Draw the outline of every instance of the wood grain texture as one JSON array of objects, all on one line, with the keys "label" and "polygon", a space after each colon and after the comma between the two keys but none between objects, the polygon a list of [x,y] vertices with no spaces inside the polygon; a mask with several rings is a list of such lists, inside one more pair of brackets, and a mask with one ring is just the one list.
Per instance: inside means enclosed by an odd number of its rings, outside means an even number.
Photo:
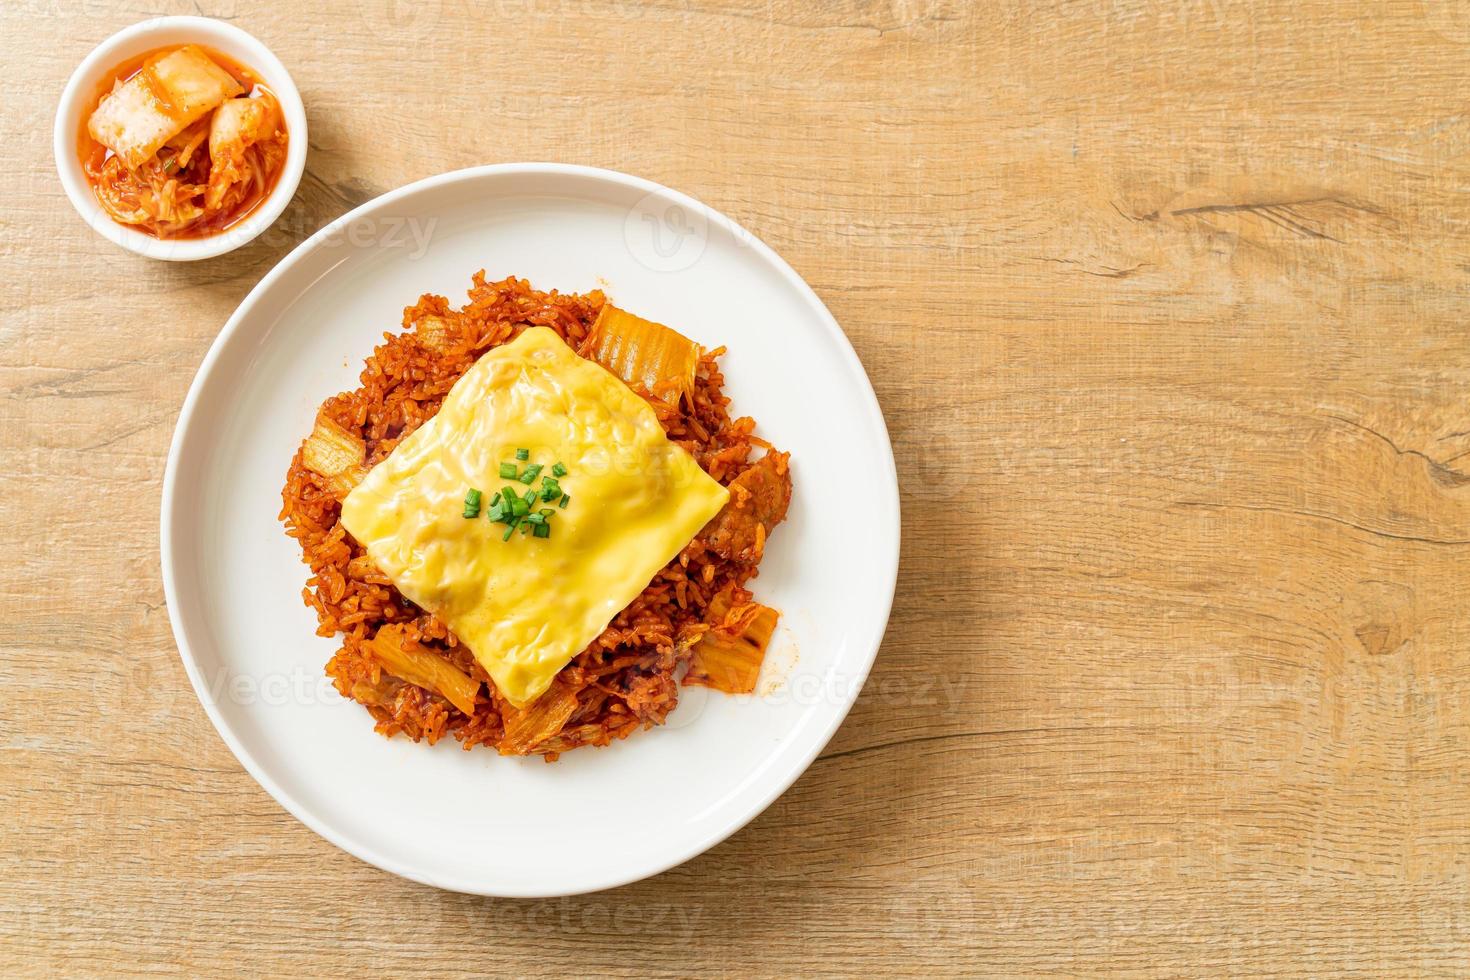
[{"label": "wood grain texture", "polygon": [[[10,84],[0,106],[0,528],[13,556],[0,570],[0,969],[6,971],[446,975],[777,976],[799,974],[1463,975],[1470,971],[1470,182],[1470,5],[1439,0],[1374,2],[795,0],[418,0],[388,4],[11,0],[0,7]],[[617,167],[685,190],[734,216],[793,262],[842,322],[872,376],[912,486],[903,558],[893,621],[868,689],[823,756],[786,796],[733,840],[658,878],[608,893],[543,903],[480,900],[400,882],[339,852],[285,814],[236,764],[193,697],[168,632],[157,561],[158,498],[166,448],[182,397],[209,343],[242,295],[297,241],[354,204],[413,179],[469,164],[536,158]],[[307,178],[277,230],[231,257],[178,267],[127,256],[85,229],[55,184],[49,139],[53,104],[71,68],[106,34],[155,13],[199,12],[231,18],[271,44],[301,84],[313,131]]]}]

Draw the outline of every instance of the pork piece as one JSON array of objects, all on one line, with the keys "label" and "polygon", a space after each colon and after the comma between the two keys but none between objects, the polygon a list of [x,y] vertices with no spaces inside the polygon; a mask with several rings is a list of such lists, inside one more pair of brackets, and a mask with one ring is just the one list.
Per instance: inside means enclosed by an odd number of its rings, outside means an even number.
[{"label": "pork piece", "polygon": [[227,99],[240,94],[243,90],[239,83],[197,46],[190,45],[175,50],[148,64],[103,99],[88,121],[88,130],[93,139],[112,150],[129,169],[137,169],[172,138]]},{"label": "pork piece", "polygon": [[702,534],[708,547],[723,558],[749,563],[759,562],[763,551],[766,537],[785,517],[792,493],[788,466],[789,454],[771,451],[731,482],[729,488],[731,495],[730,501],[711,521]]}]

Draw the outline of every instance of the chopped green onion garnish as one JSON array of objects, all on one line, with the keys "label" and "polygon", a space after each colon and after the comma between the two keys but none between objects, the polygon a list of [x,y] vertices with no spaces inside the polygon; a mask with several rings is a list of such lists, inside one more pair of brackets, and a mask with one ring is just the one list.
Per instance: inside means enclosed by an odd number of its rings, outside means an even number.
[{"label": "chopped green onion garnish", "polygon": [[546,523],[546,516],[538,512],[529,514],[525,517],[525,521],[531,524],[542,524]]},{"label": "chopped green onion garnish", "polygon": [[515,452],[515,458],[519,461],[525,461],[529,459],[529,450],[525,448],[518,448]]},{"label": "chopped green onion garnish", "polygon": [[499,476],[503,479],[518,479],[518,469],[514,463],[504,462],[499,465]]},{"label": "chopped green onion garnish", "polygon": [[568,472],[564,464],[558,461],[553,465],[552,470],[553,475],[559,478],[565,476]]},{"label": "chopped green onion garnish", "polygon": [[538,493],[536,490],[533,489],[526,491],[522,498],[527,505],[533,504],[536,501]]},{"label": "chopped green onion garnish", "polygon": [[571,499],[570,495],[564,493],[558,505],[561,508],[566,508]]},{"label": "chopped green onion garnish", "polygon": [[502,541],[509,541],[517,526],[517,522],[513,520],[508,526],[502,538]]},{"label": "chopped green onion garnish", "polygon": [[528,485],[533,483],[544,467],[540,464],[529,464],[519,477],[520,482]]},{"label": "chopped green onion garnish", "polygon": [[533,536],[537,538],[549,538],[551,529],[549,524],[543,523],[533,526]]},{"label": "chopped green onion garnish", "polygon": [[478,517],[481,507],[482,494],[480,490],[472,488],[468,490],[463,503],[463,517],[467,519],[472,519]]},{"label": "chopped green onion garnish", "polygon": [[562,492],[560,485],[555,479],[546,476],[543,480],[543,484],[540,494],[542,500],[549,501],[556,499],[561,496]]},{"label": "chopped green onion garnish", "polygon": [[511,514],[517,519],[526,516],[530,511],[529,503],[517,497],[511,499]]},{"label": "chopped green onion garnish", "polygon": [[548,508],[543,508],[538,511],[539,514],[545,517],[550,517],[555,515],[555,510]]}]

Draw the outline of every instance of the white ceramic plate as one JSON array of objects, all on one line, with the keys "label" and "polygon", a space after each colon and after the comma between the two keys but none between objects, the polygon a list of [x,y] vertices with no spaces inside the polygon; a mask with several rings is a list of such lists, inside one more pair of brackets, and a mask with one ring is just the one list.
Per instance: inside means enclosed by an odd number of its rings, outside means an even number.
[{"label": "white ceramic plate", "polygon": [[[378,198],[322,230],[290,254],[249,294],[213,344],[187,397],[171,447],[162,504],[162,569],[174,634],[195,691],[227,744],[260,784],[304,823],[349,852],[395,874],[448,889],[501,896],[565,895],[616,886],[662,871],[715,845],[760,813],[804,771],[841,723],[870,669],[890,611],[899,555],[899,507],[894,463],[882,416],[862,367],[835,321],[803,280],[767,247],[717,212],[657,184],[608,171],[539,163],[476,168],[424,180]],[[337,643],[314,635],[315,617],[299,597],[308,571],[277,520],[284,474],[322,399],[355,385],[364,358],[422,292],[439,293],[460,304],[475,270],[496,278],[515,273],[543,290],[584,291],[601,286],[618,305],[671,325],[705,345],[728,345],[724,368],[735,411],[758,419],[760,434],[792,454],[795,494],[787,522],[775,531],[752,589],[784,614],[755,695],[737,698],[687,687],[668,724],[603,749],[578,749],[554,764],[462,749],[450,738],[434,747],[376,735],[365,710],[337,696],[322,672]]]}]

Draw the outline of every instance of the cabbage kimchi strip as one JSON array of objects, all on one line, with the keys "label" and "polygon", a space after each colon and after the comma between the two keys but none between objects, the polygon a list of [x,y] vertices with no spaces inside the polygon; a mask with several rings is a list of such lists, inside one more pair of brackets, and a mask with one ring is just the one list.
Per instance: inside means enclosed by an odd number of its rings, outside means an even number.
[{"label": "cabbage kimchi strip", "polygon": [[534,753],[537,747],[559,733],[575,711],[578,704],[578,689],[562,680],[557,680],[536,701],[522,709],[506,708],[504,715],[504,737],[496,746],[501,755],[522,755]]},{"label": "cabbage kimchi strip", "polygon": [[326,488],[340,500],[359,484],[368,471],[364,465],[366,450],[365,441],[325,415],[318,415],[313,431],[304,444],[302,450],[302,465],[326,479]]},{"label": "cabbage kimchi strip", "polygon": [[649,394],[673,405],[692,394],[701,350],[697,344],[667,326],[633,315],[606,302],[602,308],[587,339],[583,352],[631,386],[640,387]]},{"label": "cabbage kimchi strip", "polygon": [[405,626],[392,623],[381,628],[378,633],[366,646],[389,674],[427,690],[437,692],[466,715],[473,715],[480,684],[428,648],[409,638]]},{"label": "cabbage kimchi strip", "polygon": [[704,686],[732,694],[748,694],[754,691],[766,651],[779,619],[778,611],[752,601],[732,609],[728,598],[723,592],[711,601],[708,612],[712,626],[693,646],[689,670],[684,679],[685,684]]}]

